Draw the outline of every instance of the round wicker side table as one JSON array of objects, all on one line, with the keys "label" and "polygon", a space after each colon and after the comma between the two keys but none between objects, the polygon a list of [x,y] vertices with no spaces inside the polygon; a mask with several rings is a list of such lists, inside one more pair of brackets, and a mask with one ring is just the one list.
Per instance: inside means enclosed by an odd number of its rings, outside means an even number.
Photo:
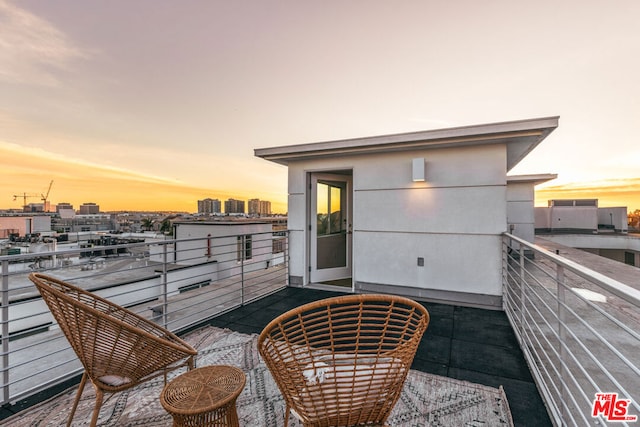
[{"label": "round wicker side table", "polygon": [[238,417],[235,404],[238,396],[243,390],[246,379],[245,374],[239,368],[223,365],[216,365],[197,368],[180,375],[167,384],[161,392],[160,399],[163,408],[172,415],[174,421],[173,426],[193,427],[198,426],[239,426]]}]

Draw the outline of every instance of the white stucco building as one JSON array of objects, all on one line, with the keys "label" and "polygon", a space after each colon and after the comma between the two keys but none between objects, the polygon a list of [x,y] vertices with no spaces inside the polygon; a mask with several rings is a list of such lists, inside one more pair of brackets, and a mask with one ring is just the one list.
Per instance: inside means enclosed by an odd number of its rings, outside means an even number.
[{"label": "white stucco building", "polygon": [[[176,243],[173,260],[176,264],[185,265],[193,265],[207,263],[216,263],[217,278],[222,279],[240,274],[241,268],[246,272],[267,268],[274,263],[272,223],[249,221],[177,221],[173,223],[175,239],[181,241]],[[205,238],[207,243],[202,244]]]},{"label": "white stucco building", "polygon": [[628,226],[627,207],[598,207],[598,199],[557,199],[548,201],[548,207],[535,207],[535,231],[538,236],[546,240],[592,253],[607,258],[633,266],[640,267],[640,237],[632,233],[628,234]]},{"label": "white stucco building", "polygon": [[0,216],[0,239],[9,238],[10,235],[14,234],[23,237],[27,234],[51,232],[51,216],[42,214],[44,215],[18,215]]},{"label": "white stucco building", "polygon": [[545,118],[364,138],[257,149],[254,155],[288,166],[288,226],[290,234],[290,285],[305,286],[319,283],[351,285],[353,292],[387,292],[422,298],[488,307],[500,307],[502,298],[501,279],[501,257],[502,233],[511,230],[519,236],[532,239],[534,234],[533,189],[535,184],[553,179],[556,175],[530,175],[523,177],[511,177],[506,174],[558,126],[558,117]]},{"label": "white stucco building", "polygon": [[535,207],[535,227],[538,232],[567,232],[588,233],[609,232],[628,233],[628,226],[627,207],[598,207],[598,199],[561,199],[557,200],[548,200],[548,207]]}]

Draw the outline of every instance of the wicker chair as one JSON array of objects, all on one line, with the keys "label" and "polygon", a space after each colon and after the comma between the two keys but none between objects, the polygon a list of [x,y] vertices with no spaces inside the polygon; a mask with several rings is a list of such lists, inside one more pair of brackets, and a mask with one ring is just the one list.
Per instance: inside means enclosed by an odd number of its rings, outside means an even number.
[{"label": "wicker chair", "polygon": [[410,299],[395,296],[366,294],[335,297],[306,304],[283,314],[270,322],[258,337],[258,349],[286,401],[285,427],[288,425],[290,411],[306,426],[333,426],[384,425],[400,395],[421,338],[429,323],[429,314],[423,306]]},{"label": "wicker chair", "polygon": [[87,379],[91,381],[97,394],[91,424],[96,426],[105,393],[115,393],[132,387],[163,374],[165,381],[167,372],[182,366],[193,368],[197,351],[171,332],[132,312],[92,293],[52,277],[37,273],[31,273],[29,277],[35,284],[84,367],[84,371],[67,425],[70,426]]}]

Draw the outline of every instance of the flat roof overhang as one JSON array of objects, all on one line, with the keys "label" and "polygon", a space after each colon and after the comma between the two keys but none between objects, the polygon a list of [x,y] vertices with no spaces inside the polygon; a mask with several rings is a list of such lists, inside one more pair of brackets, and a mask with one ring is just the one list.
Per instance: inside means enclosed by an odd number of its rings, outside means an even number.
[{"label": "flat roof overhang", "polygon": [[507,183],[529,183],[535,186],[549,181],[557,178],[557,174],[547,173],[549,174],[541,174],[521,175],[517,175],[507,176]]},{"label": "flat roof overhang", "polygon": [[507,170],[511,169],[517,164],[558,126],[559,116],[549,117],[433,130],[349,139],[257,149],[253,150],[255,156],[284,165],[293,161],[354,155],[452,147],[493,144],[507,144]]}]

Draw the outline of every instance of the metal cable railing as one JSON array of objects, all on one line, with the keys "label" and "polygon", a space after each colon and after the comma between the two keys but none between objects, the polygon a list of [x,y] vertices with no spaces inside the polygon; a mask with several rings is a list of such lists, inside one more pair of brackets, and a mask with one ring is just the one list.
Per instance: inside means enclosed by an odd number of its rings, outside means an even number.
[{"label": "metal cable railing", "polygon": [[630,425],[640,413],[640,358],[637,353],[640,345],[640,291],[512,235],[505,234],[503,240],[503,305],[552,419],[555,425],[579,426],[613,422],[617,425]]},{"label": "metal cable railing", "polygon": [[22,399],[78,375],[81,371],[81,366],[35,287],[27,278],[31,271],[43,272],[94,292],[177,333],[206,322],[216,316],[281,289],[287,285],[288,272],[287,233],[280,232],[173,240],[157,239],[145,242],[100,246],[88,245],[28,254],[0,256],[0,342],[0,404]]}]

